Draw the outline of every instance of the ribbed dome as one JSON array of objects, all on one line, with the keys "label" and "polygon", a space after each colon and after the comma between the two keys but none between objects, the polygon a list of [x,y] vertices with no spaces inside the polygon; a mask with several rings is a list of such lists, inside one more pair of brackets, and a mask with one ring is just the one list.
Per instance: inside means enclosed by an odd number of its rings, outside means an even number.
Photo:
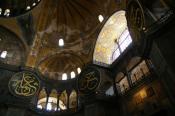
[{"label": "ribbed dome", "polygon": [[[32,13],[34,21],[34,25],[36,34],[35,39],[30,57],[28,60],[27,66],[35,67],[39,65],[39,69],[42,73],[48,77],[55,79],[60,79],[65,72],[68,78],[72,71],[72,75],[76,74],[78,67],[82,68],[82,64],[83,65],[92,61],[93,49],[100,29],[103,24],[107,19],[112,14],[118,9],[119,9],[118,4],[115,0],[42,0],[38,7],[32,10]],[[50,54],[56,54],[57,55],[50,56]],[[99,16],[102,18],[99,20]],[[68,52],[71,51],[71,53]]]},{"label": "ribbed dome", "polygon": [[112,11],[109,7],[109,4],[113,4],[116,5],[114,1],[98,0],[43,0],[40,7],[41,8],[39,17],[37,25],[39,34],[42,39],[42,44],[47,47],[58,47],[57,45],[57,41],[61,36],[64,40],[65,44],[67,47],[79,44],[80,44],[83,40],[84,44],[87,39],[88,41],[94,39],[91,37],[97,30],[97,29],[100,25],[100,23],[98,17],[99,15],[106,16],[114,12],[115,10],[113,7]]},{"label": "ribbed dome", "polygon": [[38,3],[42,0],[1,0],[0,3],[0,17],[13,17],[18,16],[27,12],[33,8],[38,5]]}]

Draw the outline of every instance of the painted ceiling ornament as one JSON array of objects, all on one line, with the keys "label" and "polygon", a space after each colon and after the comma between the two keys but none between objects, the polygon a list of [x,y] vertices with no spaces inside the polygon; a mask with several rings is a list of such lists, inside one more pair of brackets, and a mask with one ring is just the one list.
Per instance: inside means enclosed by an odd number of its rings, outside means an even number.
[{"label": "painted ceiling ornament", "polygon": [[95,92],[95,91],[98,87],[100,83],[100,72],[94,67],[87,67],[80,75],[78,79],[78,87],[79,91],[83,94],[90,94],[94,92]]},{"label": "painted ceiling ornament", "polygon": [[39,4],[41,0],[1,0],[0,3],[0,17],[15,17],[23,14],[29,11]]},{"label": "painted ceiling ornament", "polygon": [[24,72],[15,73],[17,74],[13,75],[9,82],[9,89],[12,94],[18,97],[31,97],[35,95],[38,91],[40,87],[40,82],[38,78],[34,73],[26,71],[22,71]]}]

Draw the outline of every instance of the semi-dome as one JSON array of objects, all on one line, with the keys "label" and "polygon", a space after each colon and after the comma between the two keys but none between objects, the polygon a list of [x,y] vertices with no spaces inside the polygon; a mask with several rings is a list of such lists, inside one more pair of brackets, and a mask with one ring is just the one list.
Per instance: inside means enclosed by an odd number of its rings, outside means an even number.
[{"label": "semi-dome", "polygon": [[[84,63],[85,64],[91,62],[92,60],[94,46],[97,38],[98,32],[103,24],[104,20],[108,17],[115,11],[118,9],[116,2],[111,0],[109,2],[105,0],[99,0],[101,1],[93,0],[89,1],[85,0],[43,0],[38,7],[32,10],[32,16],[34,20],[34,25],[36,34],[30,55],[28,59],[27,66],[34,67],[41,63],[43,58],[50,56],[50,54],[59,54],[56,56],[59,57],[63,55],[58,55],[63,52],[72,51],[73,57],[71,54],[71,60],[75,56],[81,57]],[[66,67],[70,60],[70,58],[64,58],[69,60],[68,61],[64,60],[63,62],[67,62],[66,66],[63,66],[64,63],[60,65],[62,68],[57,67],[60,73],[64,73],[72,73],[72,75],[76,74],[77,67],[81,68],[81,65],[75,65],[74,72],[70,71],[71,72],[65,72],[63,67]],[[54,62],[62,62],[58,60],[52,62],[55,66],[57,64]],[[75,60],[72,62],[76,64]],[[55,69],[51,71],[55,72]],[[46,69],[41,69],[42,71]],[[47,61],[50,59],[49,57]],[[53,68],[48,68],[51,69]]]},{"label": "semi-dome", "polygon": [[42,0],[14,0],[16,1],[12,0],[1,0],[0,3],[0,17],[13,17],[18,16],[25,13],[29,11],[33,8],[38,5],[38,3]]},{"label": "semi-dome", "polygon": [[2,63],[10,65],[18,65],[16,66],[24,65],[25,63],[26,55],[26,51],[27,49],[23,41],[15,34],[9,30],[1,26],[0,27],[0,63]]},{"label": "semi-dome", "polygon": [[74,53],[68,52],[63,52],[61,53],[57,53],[46,58],[39,63],[38,67],[42,74],[50,78],[50,79],[61,80],[65,80],[69,79],[74,78],[81,72],[81,68],[82,68],[84,64],[82,60],[78,55],[77,57]]}]

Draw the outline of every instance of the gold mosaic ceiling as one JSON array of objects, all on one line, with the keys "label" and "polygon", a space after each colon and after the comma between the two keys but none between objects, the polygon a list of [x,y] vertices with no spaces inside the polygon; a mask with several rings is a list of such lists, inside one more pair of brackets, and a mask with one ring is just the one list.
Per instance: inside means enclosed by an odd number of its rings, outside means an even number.
[{"label": "gold mosaic ceiling", "polygon": [[[43,0],[39,6],[35,9],[33,11],[34,18],[36,22],[35,21],[36,29],[37,31],[34,45],[32,50],[35,55],[31,57],[29,56],[28,64],[33,66],[34,65],[38,63],[42,59],[49,56],[50,54],[59,53],[57,54],[64,52],[69,53],[71,50],[71,54],[74,54],[82,59],[85,64],[92,61],[92,59],[93,49],[100,29],[103,24],[103,21],[101,24],[97,17],[100,15],[104,16],[104,19],[106,19],[118,9],[117,4],[115,0]],[[61,47],[57,44],[60,38],[64,40],[64,45],[65,46]],[[56,60],[62,61],[63,60],[57,58]],[[55,65],[55,68],[60,67]],[[66,71],[69,72],[71,71]]]},{"label": "gold mosaic ceiling", "polygon": [[[100,24],[99,23],[98,17],[100,14],[106,17],[107,17],[115,11],[117,7],[115,6],[117,1],[113,0],[43,0],[39,7],[39,8],[35,9],[33,12],[36,17],[36,25],[38,33],[42,36],[43,41],[44,45],[47,44],[53,47],[52,44],[50,45],[50,39],[55,39],[57,35],[57,37],[63,37],[67,46],[69,46],[81,43],[82,40],[85,40],[91,38],[90,36],[96,32],[96,30]],[[112,8],[113,5],[113,10]]]},{"label": "gold mosaic ceiling", "polygon": [[[28,32],[26,36],[23,36],[23,27],[30,27],[32,24],[34,32],[35,31],[33,44],[30,46],[30,51],[27,60],[26,65],[30,67],[37,67],[39,63],[45,59],[47,59],[45,64],[52,64],[54,60],[56,63],[53,65],[43,65],[42,69],[50,69],[55,71],[62,70],[57,67],[63,67],[63,72],[70,72],[69,68],[65,69],[65,66],[72,65],[73,59],[76,59],[75,65],[77,65],[76,61],[80,61],[83,60],[83,65],[81,64],[80,68],[87,63],[92,62],[92,57],[95,44],[96,40],[101,29],[104,23],[114,12],[118,10],[122,7],[121,3],[120,3],[115,0],[41,0],[39,4],[28,13],[17,18],[2,19],[2,22],[0,19],[0,24],[10,29],[16,33],[20,38],[26,39],[29,34]],[[30,18],[32,23],[30,24],[18,26],[19,21],[17,22],[16,20],[27,15],[29,15],[33,18]],[[70,62],[58,63],[67,59],[67,56],[63,56],[63,53],[70,54]],[[58,44],[60,39],[64,39],[64,46],[60,47]],[[63,57],[57,57],[47,58],[54,54],[62,54]],[[98,18],[99,15],[101,15],[104,17],[104,21],[100,22]],[[15,24],[15,31],[13,26]],[[71,58],[75,56],[76,58]],[[77,68],[78,66],[74,66]],[[50,61],[47,60],[50,59]]]},{"label": "gold mosaic ceiling", "polygon": [[113,60],[111,56],[113,56],[113,54],[117,46],[116,42],[120,41],[120,37],[124,31],[125,30],[127,29],[127,21],[125,15],[125,11],[121,10],[121,11],[114,13],[108,20],[105,24],[100,33],[97,40],[94,52],[94,61],[103,63],[109,65],[113,63]]},{"label": "gold mosaic ceiling", "polygon": [[77,56],[73,53],[67,52],[63,52],[58,54],[54,54],[50,56],[49,56],[41,61],[38,65],[38,69],[45,75],[50,77],[51,79],[62,80],[62,74],[65,73],[67,74],[69,80],[71,77],[71,72],[74,72],[76,76],[78,74],[80,73],[76,71],[78,70],[77,69],[81,67],[83,67],[84,64],[82,59],[78,56]]}]

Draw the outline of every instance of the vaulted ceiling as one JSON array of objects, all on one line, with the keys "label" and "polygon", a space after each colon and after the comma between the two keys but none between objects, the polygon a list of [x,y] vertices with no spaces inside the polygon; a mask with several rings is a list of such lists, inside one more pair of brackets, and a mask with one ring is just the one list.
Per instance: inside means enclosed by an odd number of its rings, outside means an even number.
[{"label": "vaulted ceiling", "polygon": [[[121,1],[117,0],[41,0],[39,4],[29,12],[24,15],[21,15],[15,18],[0,19],[0,24],[10,29],[16,33],[21,38],[26,40],[30,48],[28,59],[25,65],[32,67],[37,67],[42,61],[42,64],[46,58],[46,63],[44,63],[43,68],[46,67],[47,69],[51,68],[52,71],[58,71],[62,73],[67,73],[71,71],[71,68],[66,68],[70,63],[70,67],[74,63],[79,65],[81,64],[81,68],[87,63],[92,62],[92,57],[95,44],[97,38],[101,28],[107,19],[116,11],[123,8]],[[63,38],[64,46],[59,46],[59,40]],[[101,23],[98,18],[99,15],[103,16],[104,20]],[[83,66],[81,62],[80,64],[75,62],[79,62],[79,61],[83,61]],[[13,25],[18,25],[16,29]],[[12,25],[10,21],[13,21],[14,24]],[[64,61],[68,59],[68,62]],[[19,29],[21,31],[16,31]],[[52,56],[56,54],[56,56]],[[47,57],[51,56],[51,58]],[[75,66],[76,68],[79,66]]]}]

